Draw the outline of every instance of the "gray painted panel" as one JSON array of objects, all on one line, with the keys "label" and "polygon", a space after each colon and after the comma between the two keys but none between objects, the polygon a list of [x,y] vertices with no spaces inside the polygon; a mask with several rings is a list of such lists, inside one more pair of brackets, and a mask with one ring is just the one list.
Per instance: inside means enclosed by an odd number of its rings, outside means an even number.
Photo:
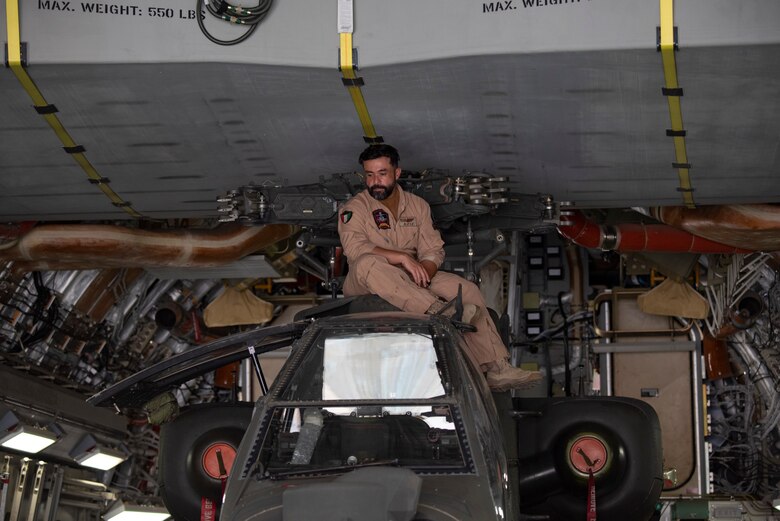
[{"label": "gray painted panel", "polygon": [[[652,48],[655,44],[655,28],[659,23],[658,2],[643,0],[522,0],[487,2],[476,0],[355,0],[355,44],[360,52],[360,63],[365,67],[452,57],[494,54]],[[277,1],[265,21],[245,43],[231,49],[213,45],[202,36],[190,12],[194,7],[193,0],[169,0],[163,4],[165,17],[150,16],[160,2],[137,0],[110,5],[116,10],[120,5],[128,7],[126,14],[100,14],[86,12],[84,5],[106,5],[98,2],[71,2],[67,11],[40,9],[55,2],[22,2],[22,40],[30,42],[30,63],[126,63],[212,61],[329,68],[335,66],[338,46],[336,0]],[[680,28],[681,44],[687,46],[780,43],[780,5],[774,0],[679,0],[676,4],[676,23]],[[206,24],[218,37],[233,38],[244,30],[207,17]],[[0,20],[5,28],[5,11],[1,11]]]},{"label": "gray painted panel", "polygon": [[[669,124],[660,54],[654,48],[658,2],[594,0],[482,14],[482,2],[445,0],[383,2],[358,0],[355,43],[360,49],[364,95],[379,135],[400,148],[405,169],[440,168],[455,174],[474,169],[509,176],[515,191],[546,192],[584,207],[680,203],[672,142],[664,133]],[[311,184],[322,176],[356,170],[363,132],[336,67],[335,2],[318,2],[304,15],[293,16],[291,2],[278,2],[270,16],[250,40],[228,51],[208,43],[195,28],[163,21],[145,33],[137,28],[152,21],[141,15],[126,21],[122,16],[43,12],[30,3],[23,7],[24,32],[31,40],[32,64],[28,70],[77,142],[86,146],[88,158],[121,196],[152,217],[214,215],[216,195],[248,183]],[[780,41],[780,3],[677,0],[677,23],[682,33],[677,72],[686,94],[681,102],[697,203],[780,201],[775,175],[780,167],[780,45],[701,47],[712,42]],[[113,207],[70,160],[9,69],[0,69],[0,185],[5,193],[0,218],[68,216],[128,218]],[[107,60],[137,62],[178,60],[185,63],[74,64]],[[425,56],[460,56],[421,62]],[[573,48],[578,52],[539,52]],[[298,64],[292,67],[259,63]]]}]

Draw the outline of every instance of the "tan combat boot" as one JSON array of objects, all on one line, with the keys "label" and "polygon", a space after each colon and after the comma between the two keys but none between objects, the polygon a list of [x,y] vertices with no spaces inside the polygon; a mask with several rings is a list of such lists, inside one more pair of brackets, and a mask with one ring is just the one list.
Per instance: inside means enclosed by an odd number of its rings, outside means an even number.
[{"label": "tan combat boot", "polygon": [[500,392],[512,389],[526,389],[534,386],[543,378],[541,373],[537,371],[529,371],[512,366],[507,360],[503,358],[489,365],[486,375],[487,382],[491,390]]}]

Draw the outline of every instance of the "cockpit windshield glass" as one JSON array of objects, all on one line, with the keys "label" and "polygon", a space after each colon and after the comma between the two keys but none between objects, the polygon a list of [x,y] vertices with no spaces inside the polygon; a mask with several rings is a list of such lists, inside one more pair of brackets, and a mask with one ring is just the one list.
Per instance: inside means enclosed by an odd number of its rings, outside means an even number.
[{"label": "cockpit windshield glass", "polygon": [[444,386],[440,377],[436,351],[429,331],[406,329],[402,331],[367,331],[361,330],[350,332],[324,330],[309,350],[301,364],[280,398],[284,400],[370,400],[427,399],[444,395]]},{"label": "cockpit windshield glass", "polygon": [[323,329],[306,349],[299,364],[278,396],[267,413],[267,427],[260,442],[259,461],[266,477],[281,477],[299,474],[339,471],[365,465],[398,465],[431,472],[467,472],[470,467],[457,404],[446,391],[450,386],[442,378],[442,363],[429,327],[394,327],[377,326],[356,328],[337,327]]}]

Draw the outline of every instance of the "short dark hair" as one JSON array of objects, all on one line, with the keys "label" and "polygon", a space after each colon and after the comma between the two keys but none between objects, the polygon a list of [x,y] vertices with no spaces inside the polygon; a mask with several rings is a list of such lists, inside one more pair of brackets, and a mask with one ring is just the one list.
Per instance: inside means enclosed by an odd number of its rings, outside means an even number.
[{"label": "short dark hair", "polygon": [[390,145],[386,144],[375,144],[367,147],[359,156],[359,162],[362,166],[365,161],[384,157],[388,158],[393,167],[398,167],[400,157],[397,149]]}]

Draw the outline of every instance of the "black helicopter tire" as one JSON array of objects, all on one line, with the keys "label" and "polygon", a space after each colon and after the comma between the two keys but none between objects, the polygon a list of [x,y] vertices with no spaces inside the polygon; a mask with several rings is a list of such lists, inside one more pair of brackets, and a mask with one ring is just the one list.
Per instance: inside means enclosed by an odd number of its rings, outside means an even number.
[{"label": "black helicopter tire", "polygon": [[529,509],[534,513],[548,513],[553,520],[585,519],[588,490],[588,476],[573,468],[569,458],[573,442],[588,436],[600,440],[609,452],[608,465],[595,475],[596,506],[599,521],[647,521],[652,514],[662,488],[662,462],[660,426],[656,415],[650,406],[638,400],[624,398],[610,397],[606,398],[594,398],[551,400],[542,408],[540,417],[538,454],[545,455],[537,468],[538,475],[550,475],[550,472],[538,470],[545,468],[555,472],[556,478],[550,481],[549,493],[546,497],[524,498],[526,504],[540,502]]},{"label": "black helicopter tire", "polygon": [[176,521],[199,521],[201,517],[201,498],[206,497],[218,502],[222,495],[222,483],[220,479],[210,476],[202,464],[204,453],[215,444],[227,444],[237,451],[241,440],[249,424],[254,404],[249,402],[242,402],[233,404],[215,403],[196,405],[185,410],[171,422],[162,425],[160,432],[159,463],[158,480],[161,496],[168,510]]}]

